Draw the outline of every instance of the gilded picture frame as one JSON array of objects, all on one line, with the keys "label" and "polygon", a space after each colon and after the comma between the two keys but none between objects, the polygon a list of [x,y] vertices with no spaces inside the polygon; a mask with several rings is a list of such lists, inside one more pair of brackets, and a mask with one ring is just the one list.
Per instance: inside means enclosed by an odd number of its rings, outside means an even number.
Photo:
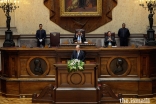
[{"label": "gilded picture frame", "polygon": [[102,16],[102,0],[60,0],[60,16],[63,17],[97,17]]}]

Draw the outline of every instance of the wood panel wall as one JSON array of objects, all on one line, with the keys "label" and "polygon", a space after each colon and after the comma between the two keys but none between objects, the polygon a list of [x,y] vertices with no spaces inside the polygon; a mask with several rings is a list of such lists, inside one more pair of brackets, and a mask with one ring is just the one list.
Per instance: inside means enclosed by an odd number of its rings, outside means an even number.
[{"label": "wood panel wall", "polygon": [[[110,86],[115,93],[121,93],[124,95],[133,95],[137,96],[148,95],[152,96],[156,93],[155,89],[156,71],[155,72],[156,48],[154,47],[145,47],[135,48],[131,47],[125,48],[121,47],[117,48],[96,48],[90,47],[92,48],[82,48],[86,53],[86,61],[94,62],[98,64],[98,69],[97,67],[99,84],[106,84]],[[2,51],[2,63],[1,86],[2,94],[6,96],[15,96],[19,97],[28,96],[30,97],[33,93],[38,93],[48,85],[51,84],[55,86],[55,69],[54,64],[64,61],[66,62],[71,56],[71,54],[74,48],[65,48],[61,47],[59,48],[4,48],[0,51]],[[47,69],[43,74],[39,75],[34,75],[31,71],[29,66],[32,59],[39,58],[44,59],[47,64]],[[117,58],[122,58],[126,60],[127,64],[127,70],[123,74],[119,75],[114,74],[110,71],[112,70],[110,66],[112,61]],[[116,64],[113,65],[116,67]]]}]

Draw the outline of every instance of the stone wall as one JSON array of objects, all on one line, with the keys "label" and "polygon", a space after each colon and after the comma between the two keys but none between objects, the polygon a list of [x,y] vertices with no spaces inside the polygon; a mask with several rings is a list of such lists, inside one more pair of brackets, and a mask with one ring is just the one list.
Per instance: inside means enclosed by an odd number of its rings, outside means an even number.
[{"label": "stone wall", "polygon": [[[57,25],[51,21],[50,22],[49,15],[49,10],[44,6],[43,1],[44,0],[20,0],[19,6],[21,7],[11,14],[12,19],[11,24],[12,27],[17,27],[18,33],[21,34],[35,34],[35,33],[38,28],[38,24],[42,23],[43,25],[43,27],[47,32],[48,33],[56,31],[57,32],[58,31],[62,34],[71,34],[71,33],[61,28]],[[117,33],[118,29],[120,28],[122,23],[125,22],[127,27],[129,28],[130,32],[134,34],[139,33],[145,33],[147,29],[148,23],[148,10],[143,8],[139,6],[139,0],[118,0],[118,5],[114,8],[113,13],[113,19],[112,21],[90,33],[88,34],[100,34],[104,32],[109,30]],[[0,10],[0,14],[3,14],[0,16],[2,16],[0,20],[0,27],[5,27],[6,18],[1,8]],[[153,17],[156,18],[156,16]]]}]

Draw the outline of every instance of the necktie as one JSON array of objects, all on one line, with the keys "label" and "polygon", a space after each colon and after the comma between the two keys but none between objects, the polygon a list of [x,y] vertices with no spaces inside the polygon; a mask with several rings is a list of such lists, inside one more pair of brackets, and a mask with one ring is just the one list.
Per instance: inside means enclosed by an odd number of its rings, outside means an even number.
[{"label": "necktie", "polygon": [[81,36],[79,36],[79,40],[81,43]]},{"label": "necktie", "polygon": [[78,36],[78,42],[80,40],[80,36]]},{"label": "necktie", "polygon": [[77,58],[78,60],[79,53],[78,51],[77,54]]}]

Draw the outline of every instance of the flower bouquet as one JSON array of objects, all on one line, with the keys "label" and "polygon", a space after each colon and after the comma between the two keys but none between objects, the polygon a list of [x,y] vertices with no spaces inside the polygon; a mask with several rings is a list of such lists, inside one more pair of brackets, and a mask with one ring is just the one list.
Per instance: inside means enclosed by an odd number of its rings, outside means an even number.
[{"label": "flower bouquet", "polygon": [[79,71],[77,70],[83,71],[84,70],[83,65],[84,67],[84,62],[80,60],[76,59],[71,59],[73,60],[68,60],[67,65],[69,73],[70,72],[75,71]]}]

